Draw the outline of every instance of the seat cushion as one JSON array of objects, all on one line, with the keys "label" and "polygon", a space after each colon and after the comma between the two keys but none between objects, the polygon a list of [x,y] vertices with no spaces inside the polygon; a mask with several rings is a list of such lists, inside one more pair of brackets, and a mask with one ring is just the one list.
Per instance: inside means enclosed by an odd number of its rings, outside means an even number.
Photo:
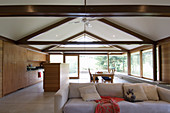
[{"label": "seat cushion", "polygon": [[118,103],[120,107],[120,113],[170,113],[170,104],[168,102],[162,101],[149,101],[139,102],[133,103],[125,101],[122,101]]},{"label": "seat cushion", "polygon": [[93,101],[88,102],[84,101],[80,98],[75,98],[77,99],[69,99],[65,106],[64,107],[63,111],[65,112],[63,113],[94,113],[95,111],[95,110],[97,103]]}]

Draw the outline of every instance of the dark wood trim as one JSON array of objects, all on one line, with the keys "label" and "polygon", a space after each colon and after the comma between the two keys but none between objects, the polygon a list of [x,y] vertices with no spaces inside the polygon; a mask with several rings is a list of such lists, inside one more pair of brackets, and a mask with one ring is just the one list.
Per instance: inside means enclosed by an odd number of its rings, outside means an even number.
[{"label": "dark wood trim", "polygon": [[122,50],[128,51],[130,51],[125,48],[118,45],[113,45],[113,46]]},{"label": "dark wood trim", "polygon": [[23,45],[45,45],[54,44],[58,44],[73,45],[77,45],[92,44],[153,44],[151,42],[139,41],[107,41],[101,42],[103,41],[88,42],[69,42],[55,41],[28,41],[26,42],[19,42],[16,44]]},{"label": "dark wood trim", "polygon": [[108,65],[108,73],[109,71],[109,54],[107,54],[107,58],[108,62],[107,61]]},{"label": "dark wood trim", "polygon": [[57,45],[52,45],[48,47],[47,47],[40,51],[44,52],[47,51],[52,48],[56,46]]},{"label": "dark wood trim", "polygon": [[7,41],[8,42],[15,43],[15,41],[6,37],[2,36],[0,36],[0,40]]},{"label": "dark wood trim", "polygon": [[40,30],[33,33],[18,40],[17,42],[24,42],[36,36],[46,32],[61,25],[74,19],[75,18],[67,18],[63,20],[62,20],[51,25]]},{"label": "dark wood trim", "polygon": [[159,5],[87,5],[86,7],[83,5],[10,5],[6,6],[0,6],[0,17],[4,17],[23,16],[21,17],[28,16],[46,16],[65,17],[99,17],[118,16],[120,17],[125,16],[132,16],[157,17],[170,17],[170,8],[169,6]]},{"label": "dark wood trim", "polygon": [[49,51],[45,51],[48,52],[127,52],[123,50],[47,50]]},{"label": "dark wood trim", "polygon": [[[68,54],[75,55],[107,55],[109,54],[107,53],[63,53],[66,55],[70,55]],[[110,53],[109,55],[122,55],[122,53]],[[55,54],[54,52],[53,54]],[[51,54],[51,53],[50,52],[50,54]]]},{"label": "dark wood trim", "polygon": [[63,40],[62,41],[62,42],[66,42],[79,36],[85,33],[84,31],[81,32],[76,34],[70,37]]},{"label": "dark wood trim", "polygon": [[40,49],[27,45],[19,45],[22,47],[33,50],[37,51],[42,52]]},{"label": "dark wood trim", "polygon": [[99,40],[104,41],[109,41],[96,35],[87,31],[85,31],[86,34],[91,36]]},{"label": "dark wood trim", "polygon": [[152,49],[152,45],[145,45],[138,47],[130,50],[130,52],[136,52],[142,50]]},{"label": "dark wood trim", "polygon": [[131,53],[129,52],[127,52],[127,58],[128,62],[127,60],[128,64],[128,75],[131,75]]},{"label": "dark wood trim", "polygon": [[153,44],[153,49],[152,47],[153,51],[153,80],[156,81],[157,81],[157,60],[156,47],[157,47],[156,44]]},{"label": "dark wood trim", "polygon": [[144,50],[140,50],[140,76],[142,79],[143,75],[143,56],[142,51]]},{"label": "dark wood trim", "polygon": [[158,47],[158,55],[159,69],[159,81],[162,81],[162,49],[160,44]]},{"label": "dark wood trim", "polygon": [[77,55],[78,57],[78,80],[80,77],[80,59],[79,55]]},{"label": "dark wood trim", "polygon": [[[85,31],[85,33],[93,37],[102,41],[109,41],[96,35],[87,31]],[[124,48],[117,45],[109,45],[110,47],[114,47],[118,48],[122,50],[128,51],[128,50]]]},{"label": "dark wood trim", "polygon": [[170,42],[170,35],[169,37],[161,39],[161,40],[156,41],[158,45],[164,44]]},{"label": "dark wood trim", "polygon": [[150,39],[135,32],[126,28],[114,23],[109,21],[105,19],[99,19],[99,21],[109,25],[122,31],[133,36],[135,36],[135,37],[144,41],[147,41],[153,43],[153,40]]}]

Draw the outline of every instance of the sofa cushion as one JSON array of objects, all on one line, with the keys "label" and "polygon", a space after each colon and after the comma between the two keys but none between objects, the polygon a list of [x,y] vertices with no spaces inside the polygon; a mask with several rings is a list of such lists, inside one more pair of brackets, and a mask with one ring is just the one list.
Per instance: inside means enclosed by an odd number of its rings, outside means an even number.
[{"label": "sofa cushion", "polygon": [[123,86],[122,88],[123,84],[121,83],[108,84],[104,84],[100,83],[98,84],[96,84],[96,86],[97,90],[100,95],[101,96],[105,96],[118,97],[123,98]]},{"label": "sofa cushion", "polygon": [[64,107],[63,111],[65,112],[63,113],[94,113],[95,112],[95,108],[97,104],[96,102],[92,101],[88,102],[84,101],[80,98],[76,98],[72,99],[69,99],[68,101]]},{"label": "sofa cushion", "polygon": [[69,88],[69,98],[81,98],[81,97],[80,93],[79,88],[91,85],[94,85],[94,83],[70,83]]},{"label": "sofa cushion", "polygon": [[79,88],[80,93],[83,100],[86,101],[98,100],[101,99],[101,98],[96,89],[95,85],[90,85],[88,86]]},{"label": "sofa cushion", "polygon": [[133,89],[134,95],[136,96],[136,100],[144,100],[142,101],[148,100],[146,95],[144,91],[142,86],[137,84],[134,84],[130,85],[124,85],[124,92],[126,96],[127,94],[126,93],[129,89]]},{"label": "sofa cushion", "polygon": [[158,93],[157,90],[157,86],[153,85],[145,84],[147,85],[143,85],[143,88],[146,95],[148,99],[149,100],[153,100],[158,101],[159,99]]},{"label": "sofa cushion", "polygon": [[170,113],[170,104],[164,101],[151,101],[137,102],[133,103],[125,101],[122,101],[118,103],[120,108],[120,113]]},{"label": "sofa cushion", "polygon": [[170,103],[170,90],[164,88],[158,87],[158,93],[161,100],[165,101]]}]

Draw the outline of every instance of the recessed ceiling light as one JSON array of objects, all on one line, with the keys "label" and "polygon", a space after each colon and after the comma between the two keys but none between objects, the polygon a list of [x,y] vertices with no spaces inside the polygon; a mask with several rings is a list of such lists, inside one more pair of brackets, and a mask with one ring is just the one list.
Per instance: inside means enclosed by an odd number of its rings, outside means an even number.
[{"label": "recessed ceiling light", "polygon": [[58,37],[58,35],[55,36]]},{"label": "recessed ceiling light", "polygon": [[116,37],[114,34],[113,37]]}]

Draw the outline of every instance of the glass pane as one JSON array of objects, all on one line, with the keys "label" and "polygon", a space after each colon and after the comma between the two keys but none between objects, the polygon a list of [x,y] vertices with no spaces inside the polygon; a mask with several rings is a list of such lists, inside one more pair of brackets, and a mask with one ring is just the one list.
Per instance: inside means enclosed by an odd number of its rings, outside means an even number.
[{"label": "glass pane", "polygon": [[116,72],[128,73],[127,72],[127,55],[109,55],[109,68],[111,69],[115,68]]},{"label": "glass pane", "polygon": [[78,77],[78,56],[68,56],[64,57],[66,58],[66,63],[70,64],[69,65],[69,77]]},{"label": "glass pane", "polygon": [[50,63],[63,63],[63,55],[50,55]]},{"label": "glass pane", "polygon": [[134,52],[136,53],[132,53],[131,56],[131,74],[133,75],[140,76],[140,53],[138,52]]},{"label": "glass pane", "polygon": [[149,78],[153,79],[153,63],[152,50],[151,49],[149,50],[143,51],[142,57],[143,59],[143,77]]},{"label": "glass pane", "polygon": [[89,71],[87,71],[89,67],[91,69],[89,70],[93,73],[99,71],[108,72],[108,66],[107,55],[80,55],[80,72],[82,73],[87,72]]}]

